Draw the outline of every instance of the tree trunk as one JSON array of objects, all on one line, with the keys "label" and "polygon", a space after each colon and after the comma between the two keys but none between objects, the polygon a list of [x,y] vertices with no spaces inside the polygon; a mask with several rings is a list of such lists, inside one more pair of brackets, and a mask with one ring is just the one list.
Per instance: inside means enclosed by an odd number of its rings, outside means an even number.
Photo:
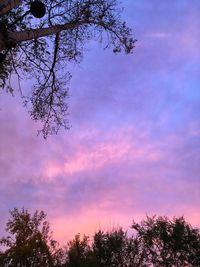
[{"label": "tree trunk", "polygon": [[10,44],[14,43],[15,44],[20,43],[24,41],[27,41],[40,38],[41,37],[43,37],[53,35],[65,30],[73,29],[83,24],[89,24],[89,22],[87,21],[81,21],[83,22],[79,22],[67,23],[62,25],[58,25],[46,28],[37,29],[33,29],[17,32],[8,32],[8,40],[2,40],[1,35],[0,36],[0,51],[4,50],[6,47],[6,43]]},{"label": "tree trunk", "polygon": [[4,0],[0,2],[0,16],[4,15],[5,14],[14,8],[21,4],[22,0]]}]

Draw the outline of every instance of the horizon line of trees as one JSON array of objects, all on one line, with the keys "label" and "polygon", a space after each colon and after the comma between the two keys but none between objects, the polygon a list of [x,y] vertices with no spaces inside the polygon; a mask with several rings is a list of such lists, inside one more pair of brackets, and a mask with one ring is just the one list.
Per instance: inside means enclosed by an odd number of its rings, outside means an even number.
[{"label": "horizon line of trees", "polygon": [[100,230],[94,233],[92,239],[85,235],[77,234],[74,239],[68,242],[66,246],[60,247],[57,241],[52,238],[49,223],[46,219],[47,214],[43,211],[35,211],[32,216],[27,209],[23,208],[21,210],[14,208],[10,213],[10,218],[6,225],[7,237],[0,237],[0,266],[3,267],[143,267],[147,266],[164,267],[196,267],[200,266],[200,229],[194,228],[182,217],[175,217],[171,219],[159,216],[148,217],[139,223],[133,222],[131,228],[134,231],[130,235],[120,227],[107,231]]}]

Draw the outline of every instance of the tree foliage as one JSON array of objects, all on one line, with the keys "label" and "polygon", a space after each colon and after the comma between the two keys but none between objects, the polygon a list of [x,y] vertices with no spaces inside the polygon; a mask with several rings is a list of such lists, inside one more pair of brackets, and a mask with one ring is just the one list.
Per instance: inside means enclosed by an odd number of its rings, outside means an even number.
[{"label": "tree foliage", "polygon": [[147,217],[147,219],[143,221],[139,224],[137,223],[133,223],[132,227],[137,233],[137,237],[143,249],[144,254],[146,258],[147,263],[152,264],[156,267],[169,266],[169,267],[174,266],[188,267],[189,266],[197,267],[200,263],[200,234],[199,229],[194,229],[191,225],[187,223],[183,217],[175,218],[171,220],[166,217],[157,217],[159,218],[153,217]]},{"label": "tree foliage", "polygon": [[121,228],[106,231],[98,230],[91,239],[85,235],[81,236],[80,234],[76,235],[74,239],[68,242],[64,248],[60,248],[55,240],[52,239],[45,213],[36,211],[32,216],[26,209],[21,210],[15,209],[11,211],[11,217],[8,221],[6,230],[9,234],[8,236],[0,239],[1,246],[5,246],[4,250],[0,251],[0,266],[5,267],[46,267],[44,266],[54,267],[146,267],[152,266],[157,267],[199,267],[200,259],[200,233],[199,229],[193,228],[183,217],[175,218],[171,220],[166,217],[148,217],[140,223],[133,222],[132,227],[132,234],[125,231]]},{"label": "tree foliage", "polygon": [[25,104],[28,108],[32,119],[43,123],[42,133],[45,138],[50,134],[57,133],[60,127],[68,128],[69,125],[67,119],[68,107],[66,99],[68,96],[68,85],[71,78],[71,75],[67,68],[70,62],[80,63],[83,56],[84,46],[90,40],[96,40],[104,43],[106,48],[112,48],[115,53],[123,51],[128,54],[132,51],[135,41],[132,37],[132,30],[120,19],[121,9],[117,0],[42,0],[46,8],[46,14],[43,18],[37,19],[29,13],[31,0],[2,0],[0,7],[0,69],[0,86],[12,92],[14,89],[11,80],[11,75],[16,74],[19,80],[25,77],[28,79],[35,79],[34,87],[29,89],[29,95],[24,94],[19,82],[19,88],[23,97]]},{"label": "tree foliage", "polygon": [[67,256],[67,267],[95,267],[95,263],[92,250],[89,244],[89,237],[88,237],[84,235],[82,239],[81,238],[80,234],[79,234],[75,236],[74,240],[70,241],[69,241],[68,245]]},{"label": "tree foliage", "polygon": [[97,266],[105,267],[108,266],[125,266],[123,267],[139,266],[136,264],[140,263],[141,257],[139,253],[139,245],[136,238],[127,235],[127,233],[121,228],[117,229],[114,229],[110,231],[104,232],[99,230],[94,236],[94,240],[92,245],[94,256],[96,260]]},{"label": "tree foliage", "polygon": [[5,267],[32,267],[38,266],[46,267],[56,266],[58,267],[63,265],[61,264],[63,255],[62,249],[58,248],[58,243],[52,239],[51,234],[49,228],[49,224],[46,220],[46,214],[42,211],[40,212],[36,211],[32,216],[27,210],[23,209],[20,211],[15,208],[10,212],[11,218],[8,220],[6,230],[10,234],[6,237],[0,239],[0,244],[5,247],[5,251],[0,253],[0,266]]}]

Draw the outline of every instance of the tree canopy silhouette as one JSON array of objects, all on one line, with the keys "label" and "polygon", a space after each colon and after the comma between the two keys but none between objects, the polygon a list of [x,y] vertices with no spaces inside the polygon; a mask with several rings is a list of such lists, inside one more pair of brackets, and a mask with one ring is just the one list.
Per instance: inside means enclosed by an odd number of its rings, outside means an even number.
[{"label": "tree canopy silhouette", "polygon": [[137,237],[143,250],[147,263],[154,264],[152,265],[157,267],[173,266],[177,266],[186,267],[191,266],[195,267],[200,266],[200,234],[199,229],[195,229],[188,223],[187,223],[183,217],[175,218],[171,220],[166,217],[157,217],[147,217],[147,219],[143,221],[139,224],[134,222],[132,227],[137,233]]},{"label": "tree canopy silhouette", "polygon": [[46,220],[46,214],[42,211],[40,212],[36,211],[32,216],[28,211],[23,208],[21,211],[15,208],[10,213],[10,219],[8,220],[6,229],[9,235],[0,239],[0,244],[5,247],[4,252],[0,252],[0,266],[5,267],[33,267],[37,266],[48,267],[56,266],[58,267],[62,266],[63,255],[63,251],[59,247],[57,242],[52,239],[51,233],[49,228],[49,224]]},{"label": "tree canopy silhouette", "polygon": [[3,267],[91,267],[146,267],[150,266],[159,267],[199,267],[200,259],[200,230],[192,227],[183,217],[174,218],[171,220],[166,217],[148,217],[140,223],[133,222],[132,227],[132,233],[125,231],[121,228],[114,229],[107,231],[98,230],[91,239],[85,235],[81,236],[80,234],[76,235],[74,239],[66,243],[65,247],[61,248],[56,241],[52,239],[51,233],[49,229],[49,224],[46,220],[46,215],[43,211],[39,212],[37,211],[32,215],[26,210],[13,209],[10,213],[11,217],[8,221],[6,229],[9,235],[0,239],[1,247],[5,246],[4,250],[0,251],[0,266]]},{"label": "tree canopy silhouette", "polygon": [[[68,112],[68,107],[66,99],[68,96],[68,84],[71,78],[71,73],[66,69],[69,62],[79,63],[82,59],[84,46],[89,40],[106,41],[105,47],[112,48],[115,53],[123,51],[128,54],[132,51],[135,41],[132,37],[132,30],[120,19],[121,9],[117,0],[43,0],[43,8],[40,1],[22,0],[2,0],[0,4],[0,87],[4,88],[8,91],[13,92],[14,88],[11,82],[11,78],[13,74],[17,75],[19,83],[19,88],[23,97],[24,103],[27,107],[33,120],[43,122],[42,132],[45,139],[50,134],[57,133],[60,127],[68,128],[69,124],[66,116]],[[35,84],[29,91],[29,95],[24,94],[20,84],[22,77],[35,79]]]}]

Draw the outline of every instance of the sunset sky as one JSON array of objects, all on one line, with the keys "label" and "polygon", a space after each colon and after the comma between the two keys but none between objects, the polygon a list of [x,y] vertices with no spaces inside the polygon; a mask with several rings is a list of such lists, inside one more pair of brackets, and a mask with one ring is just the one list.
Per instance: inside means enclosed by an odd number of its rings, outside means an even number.
[{"label": "sunset sky", "polygon": [[[200,38],[200,0],[121,0],[124,7],[123,17],[132,29],[134,36],[138,41],[132,55],[115,55],[109,50],[104,50],[100,44],[92,42],[88,45],[82,63],[78,66],[69,66],[73,76],[70,87],[69,112],[68,118],[72,126],[69,131],[62,130],[57,136],[49,137],[47,141],[37,134],[38,124],[33,122],[17,96],[13,97],[2,91],[0,95],[0,209],[1,234],[4,228],[10,209],[25,207],[30,211],[43,210],[47,213],[55,238],[63,244],[79,232],[91,234],[96,230],[122,226],[127,230],[133,220],[139,221],[149,215],[184,216],[192,225],[200,227],[200,52],[199,48]],[[25,81],[24,87],[29,87],[29,81]]]}]

